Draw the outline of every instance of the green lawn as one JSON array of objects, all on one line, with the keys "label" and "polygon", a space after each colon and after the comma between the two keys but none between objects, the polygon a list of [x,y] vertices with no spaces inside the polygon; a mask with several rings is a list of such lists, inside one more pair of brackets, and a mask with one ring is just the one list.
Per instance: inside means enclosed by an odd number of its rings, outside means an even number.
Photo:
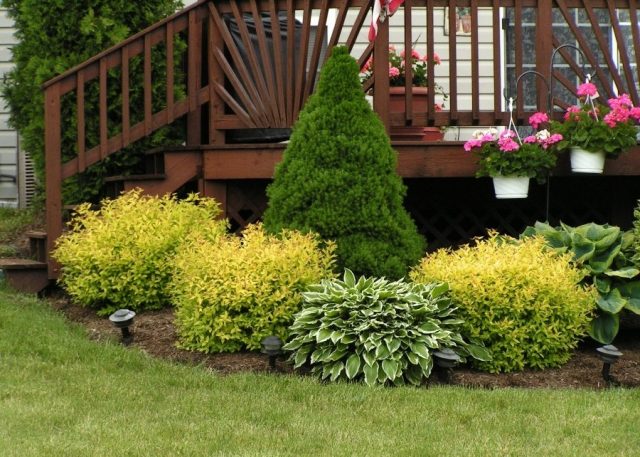
[{"label": "green lawn", "polygon": [[324,385],[307,378],[259,375],[217,376],[202,369],[178,366],[152,359],[137,351],[87,340],[83,329],[70,324],[50,310],[45,303],[0,289],[0,454],[4,456],[273,456],[343,456],[639,456],[640,452],[640,390],[582,391],[520,390],[514,389],[489,391],[458,388],[370,388],[359,385]]}]

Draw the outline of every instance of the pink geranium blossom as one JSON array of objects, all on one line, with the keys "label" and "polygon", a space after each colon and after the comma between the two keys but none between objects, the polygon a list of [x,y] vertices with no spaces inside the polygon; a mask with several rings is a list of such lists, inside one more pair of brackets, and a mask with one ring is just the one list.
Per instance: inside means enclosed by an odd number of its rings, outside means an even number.
[{"label": "pink geranium blossom", "polygon": [[505,130],[507,131],[502,132],[498,141],[498,145],[500,150],[504,152],[511,152],[519,150],[520,145],[513,139],[516,135],[513,131],[509,130]]},{"label": "pink geranium blossom", "polygon": [[633,108],[633,103],[630,98],[628,94],[621,94],[620,96],[608,100],[608,105],[612,110],[627,109]]},{"label": "pink geranium blossom", "polygon": [[538,112],[534,114],[529,118],[529,123],[534,129],[538,129],[540,125],[545,123],[549,121],[549,118],[547,114],[542,112]]},{"label": "pink geranium blossom", "polygon": [[572,118],[575,120],[578,120],[577,114],[582,110],[579,106],[574,105],[567,108],[567,109],[564,115],[564,120],[568,120]]},{"label": "pink geranium blossom", "polygon": [[390,67],[389,70],[389,77],[392,78],[397,77],[400,75],[400,71],[398,68],[394,67]]},{"label": "pink geranium blossom", "polygon": [[597,87],[592,83],[584,83],[580,85],[579,85],[577,89],[577,95],[581,97],[588,96],[593,97],[597,95]]}]

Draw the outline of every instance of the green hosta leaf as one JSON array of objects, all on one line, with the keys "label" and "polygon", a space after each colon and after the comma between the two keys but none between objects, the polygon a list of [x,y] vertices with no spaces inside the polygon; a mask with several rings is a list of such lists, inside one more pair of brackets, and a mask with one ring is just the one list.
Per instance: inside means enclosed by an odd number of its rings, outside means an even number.
[{"label": "green hosta leaf", "polygon": [[356,279],[354,273],[349,269],[345,269],[343,280],[347,287],[354,287],[356,283]]},{"label": "green hosta leaf", "polygon": [[432,322],[427,322],[418,327],[421,332],[426,333],[433,333],[441,329],[440,328],[437,324],[436,324]]},{"label": "green hosta leaf", "polygon": [[347,360],[345,367],[345,371],[348,379],[352,379],[356,376],[360,369],[361,361],[359,355],[354,353],[355,354],[351,354]]},{"label": "green hosta leaf", "polygon": [[374,351],[364,351],[362,355],[364,360],[365,360],[366,364],[371,365],[373,365],[376,360],[375,353]]},{"label": "green hosta leaf", "polygon": [[386,375],[387,379],[393,381],[396,377],[399,367],[399,363],[392,359],[385,359],[382,363],[382,368]]},{"label": "green hosta leaf", "polygon": [[344,368],[344,363],[341,361],[339,361],[334,363],[331,367],[330,372],[331,376],[330,380],[332,381],[336,381],[339,377],[341,373]]},{"label": "green hosta leaf", "polygon": [[427,358],[429,359],[420,358],[419,360],[419,364],[425,377],[429,377],[431,373],[431,371],[433,367],[433,361],[431,357]]},{"label": "green hosta leaf", "polygon": [[357,338],[355,335],[351,334],[346,334],[341,338],[340,342],[344,344],[349,344],[355,342]]},{"label": "green hosta leaf", "polygon": [[611,280],[607,278],[599,276],[595,276],[597,277],[594,277],[594,284],[597,290],[601,295],[605,295],[609,293],[611,289]]},{"label": "green hosta leaf", "polygon": [[349,351],[347,347],[340,347],[334,351],[327,356],[325,360],[331,361],[335,361],[339,360],[345,356]]},{"label": "green hosta leaf", "polygon": [[386,345],[381,341],[379,341],[377,345],[375,355],[376,355],[376,359],[380,360],[385,359],[390,356],[389,350]]},{"label": "green hosta leaf", "polygon": [[328,360],[326,358],[331,348],[327,347],[320,347],[315,350],[311,355],[310,361],[312,365],[318,362],[323,362]]},{"label": "green hosta leaf", "polygon": [[416,365],[419,363],[419,357],[415,354],[412,352],[408,352],[404,355],[406,355],[407,359],[411,364]]},{"label": "green hosta leaf", "polygon": [[330,338],[332,342],[332,343],[336,344],[337,342],[341,340],[344,335],[344,332],[339,330],[337,330],[332,332],[331,333]]},{"label": "green hosta leaf", "polygon": [[317,331],[316,340],[317,343],[321,343],[326,341],[330,339],[332,332],[332,330],[324,328],[321,329]]},{"label": "green hosta leaf", "polygon": [[378,376],[379,366],[378,362],[375,362],[371,365],[366,364],[363,366],[363,370],[365,377],[365,383],[370,386],[377,384]]},{"label": "green hosta leaf", "polygon": [[621,245],[617,244],[612,248],[602,252],[596,253],[591,259],[588,266],[593,273],[603,273],[609,269],[620,250]]},{"label": "green hosta leaf", "polygon": [[587,263],[594,256],[595,250],[595,243],[585,238],[578,234],[574,234],[573,239],[573,252],[575,261],[581,263]]},{"label": "green hosta leaf", "polygon": [[301,367],[306,361],[307,360],[308,352],[303,351],[299,350],[295,355],[294,360],[294,367],[297,368]]},{"label": "green hosta leaf", "polygon": [[384,340],[390,353],[394,353],[395,352],[399,349],[401,345],[401,341],[399,339],[386,337]]},{"label": "green hosta leaf", "polygon": [[631,267],[626,267],[621,269],[605,271],[604,274],[610,277],[617,277],[629,279],[637,276],[640,272],[637,268]]},{"label": "green hosta leaf", "polygon": [[631,311],[635,313],[640,314],[640,281],[632,281],[621,285],[617,287],[622,296],[627,300],[625,307]]},{"label": "green hosta leaf", "polygon": [[607,312],[612,314],[616,314],[625,306],[627,302],[621,295],[619,289],[612,289],[607,295],[599,297],[597,301],[597,304],[599,308]]},{"label": "green hosta leaf", "polygon": [[431,297],[435,299],[445,294],[449,291],[449,285],[446,283],[438,283],[432,288],[431,293]]},{"label": "green hosta leaf", "polygon": [[411,351],[419,357],[423,359],[429,359],[430,357],[428,349],[426,345],[422,343],[415,343],[410,345]]},{"label": "green hosta leaf", "polygon": [[490,351],[485,347],[473,344],[468,344],[466,347],[471,357],[477,360],[484,361],[491,361],[492,357]]},{"label": "green hosta leaf", "polygon": [[601,315],[596,318],[591,322],[590,335],[594,340],[604,344],[608,344],[612,342],[617,334],[619,329],[619,316],[606,313],[601,313]]},{"label": "green hosta leaf", "polygon": [[408,382],[414,386],[418,386],[422,383],[423,375],[421,367],[417,365],[410,365],[405,371],[405,376]]}]

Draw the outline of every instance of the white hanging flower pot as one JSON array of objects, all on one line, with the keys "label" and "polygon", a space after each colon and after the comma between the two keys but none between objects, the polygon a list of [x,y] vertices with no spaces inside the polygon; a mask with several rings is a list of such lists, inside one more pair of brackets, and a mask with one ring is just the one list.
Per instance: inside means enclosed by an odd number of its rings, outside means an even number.
[{"label": "white hanging flower pot", "polygon": [[571,147],[570,158],[572,172],[579,173],[603,173],[605,158],[605,152],[590,152],[577,147]]},{"label": "white hanging flower pot", "polygon": [[497,199],[506,199],[527,198],[529,186],[530,177],[506,176],[497,176],[492,178],[495,192]]}]

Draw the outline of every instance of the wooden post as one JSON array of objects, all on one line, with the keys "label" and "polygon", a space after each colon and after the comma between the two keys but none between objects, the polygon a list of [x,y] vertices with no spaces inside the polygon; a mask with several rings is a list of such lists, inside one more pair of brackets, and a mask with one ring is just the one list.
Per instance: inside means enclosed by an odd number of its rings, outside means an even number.
[{"label": "wooden post", "polygon": [[49,255],[54,248],[56,241],[62,233],[62,198],[61,194],[62,182],[61,126],[61,105],[60,84],[56,83],[48,87],[45,91],[45,104],[44,108],[45,124],[45,180],[46,204],[47,250],[48,276],[51,280],[57,278],[59,267],[57,263],[53,261]]},{"label": "wooden post", "polygon": [[373,101],[374,109],[382,121],[388,134],[390,127],[389,104],[389,76],[388,72],[389,50],[389,22],[388,19],[379,24],[378,31],[375,41],[374,54],[374,90]]},{"label": "wooden post", "polygon": [[[552,25],[553,17],[552,12],[553,0],[540,0],[538,3],[536,32],[536,71],[545,76],[549,82],[551,77],[550,70],[551,57],[553,46],[553,41]],[[539,111],[544,112],[551,109],[548,102],[549,94],[549,89],[541,79],[536,77],[537,101],[537,106]]]},{"label": "wooden post", "polygon": [[187,94],[189,102],[189,112],[187,115],[187,145],[201,145],[201,140],[202,123],[201,108],[198,98],[199,90],[201,85],[202,53],[202,22],[197,20],[196,10],[194,9],[189,12],[188,38],[187,89]]}]

